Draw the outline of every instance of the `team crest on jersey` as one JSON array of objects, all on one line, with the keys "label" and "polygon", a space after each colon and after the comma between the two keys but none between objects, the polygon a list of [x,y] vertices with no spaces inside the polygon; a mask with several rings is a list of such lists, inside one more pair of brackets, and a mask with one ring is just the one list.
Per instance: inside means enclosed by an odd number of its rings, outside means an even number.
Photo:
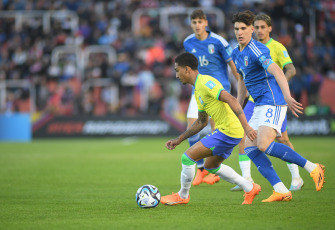
[{"label": "team crest on jersey", "polygon": [[248,56],[245,56],[244,59],[244,65],[247,66],[248,66]]},{"label": "team crest on jersey", "polygon": [[217,85],[212,81],[210,80],[205,84],[208,88],[212,89]]},{"label": "team crest on jersey", "polygon": [[208,51],[210,54],[214,54],[215,50],[214,49],[214,45],[213,44],[209,44],[208,47]]},{"label": "team crest on jersey", "polygon": [[204,104],[204,103],[200,96],[199,95],[199,100],[202,105]]}]

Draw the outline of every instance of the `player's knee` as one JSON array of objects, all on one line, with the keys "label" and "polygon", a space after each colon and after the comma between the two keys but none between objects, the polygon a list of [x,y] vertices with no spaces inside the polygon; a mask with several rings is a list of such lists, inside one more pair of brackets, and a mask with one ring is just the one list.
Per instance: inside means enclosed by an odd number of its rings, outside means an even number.
[{"label": "player's knee", "polygon": [[218,170],[219,172],[219,170],[221,166],[220,164],[219,167],[213,168],[209,168],[205,167],[206,170],[210,173],[215,174]]},{"label": "player's knee", "polygon": [[217,168],[222,164],[219,162],[211,161],[207,159],[205,162],[204,166],[207,171],[209,171],[206,169],[213,169]]},{"label": "player's knee", "polygon": [[270,144],[266,143],[262,142],[264,143],[260,143],[257,145],[258,149],[262,152],[265,152],[269,146],[269,145]]},{"label": "player's knee", "polygon": [[182,154],[181,160],[183,165],[192,165],[197,163],[192,159],[188,157],[186,153]]},{"label": "player's knee", "polygon": [[289,140],[285,138],[277,138],[277,141],[282,144],[287,145],[289,145]]}]

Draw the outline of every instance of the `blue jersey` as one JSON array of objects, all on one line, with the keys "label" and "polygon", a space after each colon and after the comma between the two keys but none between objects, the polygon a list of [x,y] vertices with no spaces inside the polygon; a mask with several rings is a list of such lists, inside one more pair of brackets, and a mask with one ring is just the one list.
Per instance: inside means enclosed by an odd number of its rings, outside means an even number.
[{"label": "blue jersey", "polygon": [[197,57],[199,63],[198,68],[199,72],[204,75],[209,75],[217,79],[222,85],[226,91],[230,93],[230,83],[228,77],[227,63],[232,60],[231,55],[232,49],[227,41],[222,37],[212,32],[206,31],[209,33],[207,38],[204,40],[200,40],[196,38],[195,34],[189,35],[184,41],[184,47],[185,51],[191,53]]},{"label": "blue jersey", "polygon": [[244,82],[249,93],[253,98],[256,106],[259,105],[286,105],[282,92],[274,76],[267,71],[268,66],[273,63],[270,55],[270,51],[265,45],[258,41],[251,39],[247,46],[241,52],[238,45],[232,52],[232,57],[237,69],[238,73],[243,76]]}]

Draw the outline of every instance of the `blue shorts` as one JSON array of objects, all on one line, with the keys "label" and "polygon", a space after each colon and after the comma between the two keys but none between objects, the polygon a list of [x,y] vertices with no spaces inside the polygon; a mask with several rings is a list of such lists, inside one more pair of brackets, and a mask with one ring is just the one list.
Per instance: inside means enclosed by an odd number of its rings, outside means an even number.
[{"label": "blue shorts", "polygon": [[216,130],[212,133],[211,133],[204,137],[200,140],[203,145],[207,148],[211,149],[213,155],[217,155],[222,157],[226,159],[230,156],[234,147],[239,144],[242,138],[235,138],[228,136],[221,132],[217,129],[214,129]]},{"label": "blue shorts", "polygon": [[243,111],[244,111],[247,121],[248,121],[248,123],[251,118],[254,110],[255,104],[254,106],[254,102],[253,102],[249,100],[248,100],[245,106]]},{"label": "blue shorts", "polygon": [[[249,122],[250,118],[251,119],[254,109],[255,105],[254,106],[254,102],[253,102],[249,100],[248,100],[244,108],[244,112],[247,120]],[[281,129],[281,133],[285,132],[287,129],[287,116],[286,114],[285,120],[283,122]]]},{"label": "blue shorts", "polygon": [[284,120],[282,124],[281,131],[281,133],[285,132],[287,129],[287,115],[286,115]]}]

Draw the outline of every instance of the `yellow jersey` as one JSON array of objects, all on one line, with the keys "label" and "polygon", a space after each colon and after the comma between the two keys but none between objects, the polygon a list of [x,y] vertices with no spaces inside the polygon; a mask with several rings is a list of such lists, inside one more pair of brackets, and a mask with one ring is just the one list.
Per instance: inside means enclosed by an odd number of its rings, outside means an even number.
[{"label": "yellow jersey", "polygon": [[205,112],[214,120],[215,124],[215,128],[226,135],[235,138],[243,138],[244,134],[243,128],[239,120],[228,104],[223,102],[219,100],[220,93],[224,89],[221,83],[217,80],[211,76],[207,75],[198,74],[195,84],[195,96],[197,103],[199,112]]},{"label": "yellow jersey", "polygon": [[[285,65],[292,63],[292,61],[284,45],[277,41],[272,38],[270,38],[270,39],[265,45],[269,48],[270,52],[270,55],[273,61],[282,69],[286,66]],[[250,96],[249,95],[249,100],[253,102],[254,102],[253,98]]]},{"label": "yellow jersey", "polygon": [[273,61],[282,69],[288,64],[293,62],[292,61],[288,53],[286,48],[279,42],[271,38],[270,39],[265,45],[269,48],[270,52],[270,55]]}]

